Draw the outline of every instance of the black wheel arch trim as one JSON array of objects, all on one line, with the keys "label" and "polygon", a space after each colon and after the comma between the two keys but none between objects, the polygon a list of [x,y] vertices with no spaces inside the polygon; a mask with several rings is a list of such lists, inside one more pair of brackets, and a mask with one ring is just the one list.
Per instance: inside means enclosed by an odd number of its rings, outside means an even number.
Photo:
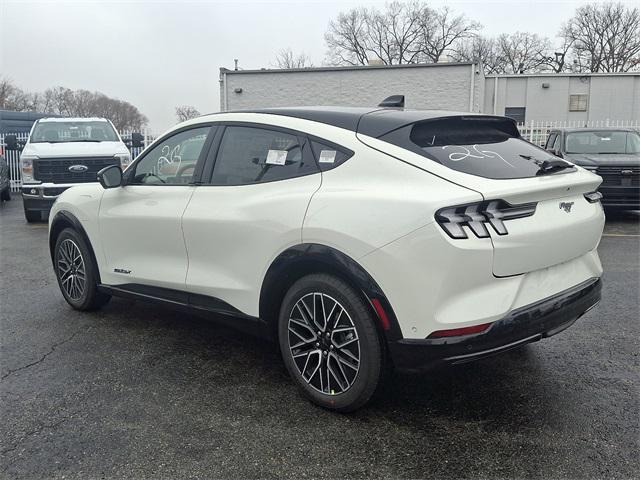
[{"label": "black wheel arch trim", "polygon": [[[289,287],[298,279],[305,275],[322,271],[339,276],[360,292],[369,304],[373,316],[378,319],[378,324],[387,341],[396,340],[403,338],[402,332],[392,307],[381,288],[373,278],[361,265],[348,255],[336,249],[325,245],[313,243],[304,243],[289,248],[279,254],[269,267],[262,282],[259,304],[259,317],[273,328],[277,328],[277,320],[281,301]],[[372,302],[373,298],[379,300],[388,318],[390,324],[388,329],[384,329],[383,321],[379,316]]]},{"label": "black wheel arch trim", "polygon": [[77,217],[71,213],[65,210],[58,211],[51,222],[49,230],[49,246],[52,263],[55,269],[55,258],[54,251],[57,238],[60,231],[69,226],[75,230],[78,234],[82,236],[86,243],[92,260],[97,270],[96,272],[97,282],[100,283],[100,274],[96,257],[92,244],[86,231]]}]

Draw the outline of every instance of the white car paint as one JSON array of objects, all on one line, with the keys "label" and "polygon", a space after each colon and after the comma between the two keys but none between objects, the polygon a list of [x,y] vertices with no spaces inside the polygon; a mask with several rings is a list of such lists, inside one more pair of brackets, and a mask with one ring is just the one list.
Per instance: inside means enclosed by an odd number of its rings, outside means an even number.
[{"label": "white car paint", "polygon": [[[294,179],[247,186],[126,186],[107,191],[96,185],[68,190],[55,202],[50,219],[59,211],[70,209],[82,222],[96,253],[103,284],[116,285],[137,282],[217,297],[248,315],[258,316],[261,287],[268,267],[281,252],[298,243],[317,243],[335,248],[358,262],[382,288],[396,314],[404,337],[422,339],[435,330],[490,322],[523,305],[541,300],[603,273],[596,250],[605,220],[600,203],[587,203],[581,194],[595,190],[602,179],[582,169],[567,174],[514,180],[493,180],[458,172],[394,145],[322,123],[279,115],[251,113],[226,113],[202,117],[183,123],[176,128],[208,122],[232,121],[271,125],[306,132],[353,150],[356,154],[336,169]],[[454,240],[434,220],[435,211],[443,207],[502,197],[513,204],[538,201],[535,216],[509,221],[509,236]],[[575,202],[571,216],[557,206],[561,200]],[[113,272],[114,268],[132,271],[127,276]]]}]

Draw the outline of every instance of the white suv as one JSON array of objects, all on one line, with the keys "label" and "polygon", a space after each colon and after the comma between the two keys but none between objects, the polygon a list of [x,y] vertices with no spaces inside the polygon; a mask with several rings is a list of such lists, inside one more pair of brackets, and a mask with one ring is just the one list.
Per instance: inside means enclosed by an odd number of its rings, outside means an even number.
[{"label": "white suv", "polygon": [[51,210],[49,240],[54,268],[65,300],[74,308],[85,311],[102,306],[112,294],[216,313],[228,323],[277,340],[288,371],[309,399],[327,408],[348,412],[365,404],[379,387],[387,367],[419,369],[471,361],[550,336],[566,328],[600,300],[602,268],[596,251],[605,222],[597,188],[602,179],[523,140],[510,118],[445,112],[325,107],[278,109],[208,115],[180,124],[146,149],[124,173],[115,165],[99,172],[100,184],[80,186],[62,194]]},{"label": "white suv", "polygon": [[57,197],[68,188],[79,183],[95,182],[98,170],[110,165],[119,165],[124,168],[130,163],[130,154],[111,122],[103,118],[42,118],[35,122],[20,157],[22,173],[22,194],[26,221],[31,222],[40,220],[43,213],[48,213]]}]

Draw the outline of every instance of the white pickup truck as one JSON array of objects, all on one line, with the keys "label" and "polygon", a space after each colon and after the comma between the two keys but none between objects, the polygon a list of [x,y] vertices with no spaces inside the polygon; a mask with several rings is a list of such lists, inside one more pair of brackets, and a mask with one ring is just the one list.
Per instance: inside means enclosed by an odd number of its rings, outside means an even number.
[{"label": "white pickup truck", "polygon": [[124,169],[131,161],[130,152],[109,120],[102,118],[42,118],[35,122],[20,157],[22,173],[22,192],[26,221],[31,222],[41,220],[43,213],[48,214],[56,198],[65,190],[80,183],[95,182],[98,170],[110,165],[119,165]]}]

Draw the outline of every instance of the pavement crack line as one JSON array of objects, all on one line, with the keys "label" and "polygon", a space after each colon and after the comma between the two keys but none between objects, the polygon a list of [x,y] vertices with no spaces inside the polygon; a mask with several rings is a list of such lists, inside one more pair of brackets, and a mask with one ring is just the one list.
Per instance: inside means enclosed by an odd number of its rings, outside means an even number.
[{"label": "pavement crack line", "polygon": [[71,335],[67,338],[57,343],[53,344],[48,352],[41,356],[39,360],[32,362],[28,364],[12,370],[10,370],[5,374],[0,377],[0,381],[4,380],[11,375],[15,373],[32,367],[41,363],[50,355],[60,346],[70,341],[77,335],[84,330],[78,330]]},{"label": "pavement crack line", "polygon": [[[34,430],[28,432],[23,436],[13,445],[0,451],[0,454],[4,456],[18,449],[19,446],[24,443],[25,440],[32,436],[40,433],[46,429],[55,429],[70,419],[72,417],[65,417],[60,420],[52,424],[46,424],[40,426]],[[1,471],[4,472],[8,470],[17,460],[19,458],[19,454],[18,457],[14,457],[10,462],[6,463]]]}]

